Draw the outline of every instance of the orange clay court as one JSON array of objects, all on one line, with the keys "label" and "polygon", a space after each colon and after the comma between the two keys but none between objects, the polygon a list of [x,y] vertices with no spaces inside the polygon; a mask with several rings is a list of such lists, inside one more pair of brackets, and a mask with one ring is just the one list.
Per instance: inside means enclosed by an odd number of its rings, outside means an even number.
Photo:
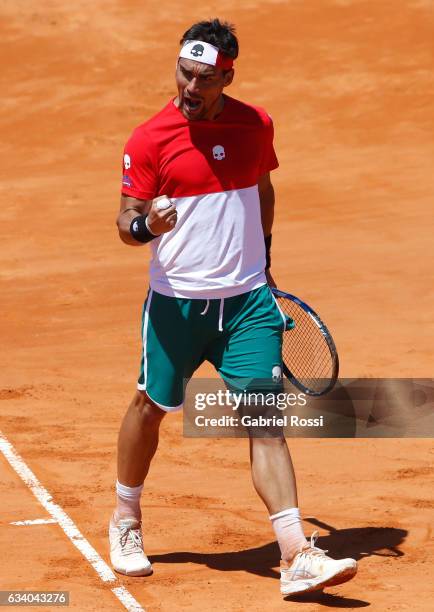
[{"label": "orange clay court", "polygon": [[[280,168],[272,174],[277,196],[272,271],[280,287],[310,302],[329,325],[339,350],[342,376],[429,377],[433,375],[432,253],[434,176],[432,55],[434,35],[434,5],[428,0],[358,0],[202,2],[112,0],[108,2],[3,0],[1,10],[1,295],[2,311],[1,424],[3,453],[0,457],[0,590],[69,590],[70,610],[231,611],[359,609],[427,611],[432,605],[433,443],[428,439],[297,439],[291,441],[305,531],[320,530],[319,545],[337,557],[352,556],[360,561],[356,579],[309,599],[283,602],[279,593],[279,552],[267,514],[250,481],[247,439],[207,440],[182,438],[182,414],[168,415],[162,425],[161,442],[142,496],[145,548],[155,568],[149,578],[110,577],[107,526],[114,501],[116,442],[120,421],[135,389],[140,353],[140,312],[147,288],[148,248],[128,249],[118,238],[115,222],[119,204],[122,148],[132,129],[161,108],[175,92],[173,73],[180,35],[195,21],[217,16],[236,24],[241,51],[230,95],[264,107],[273,117]],[[13,469],[5,457],[7,439],[22,459]],[[208,366],[200,368],[199,376],[214,375]],[[41,519],[41,524],[11,524]]]}]

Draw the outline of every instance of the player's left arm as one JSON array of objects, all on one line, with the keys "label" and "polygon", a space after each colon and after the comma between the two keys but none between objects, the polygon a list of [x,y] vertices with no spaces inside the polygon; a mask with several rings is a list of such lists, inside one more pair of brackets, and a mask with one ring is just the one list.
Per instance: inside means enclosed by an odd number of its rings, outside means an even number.
[{"label": "player's left arm", "polygon": [[262,228],[263,226],[264,237],[268,237],[271,233],[274,219],[274,213],[275,195],[269,172],[267,172],[258,179],[258,187],[260,202]]},{"label": "player's left arm", "polygon": [[[275,195],[269,172],[267,172],[260,177],[258,181],[258,187],[260,203],[262,228],[264,233],[264,239],[271,236],[274,217]],[[270,286],[276,287],[276,284],[272,276],[269,268],[265,270],[267,281]]]}]

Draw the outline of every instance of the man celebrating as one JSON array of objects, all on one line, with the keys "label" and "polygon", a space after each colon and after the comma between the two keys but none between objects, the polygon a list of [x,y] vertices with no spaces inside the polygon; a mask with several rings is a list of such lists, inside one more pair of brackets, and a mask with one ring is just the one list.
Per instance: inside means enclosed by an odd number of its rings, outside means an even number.
[{"label": "man celebrating", "polygon": [[[110,523],[111,561],[116,571],[131,576],[149,575],[153,569],[143,550],[140,501],[143,484],[158,443],[159,426],[166,413],[182,409],[184,397],[184,379],[189,379],[204,360],[211,361],[228,386],[240,379],[276,381],[276,366],[280,372],[282,333],[286,322],[270,290],[270,250],[274,208],[274,192],[269,173],[279,165],[273,147],[273,126],[270,116],[262,109],[238,101],[222,93],[234,78],[233,62],[238,57],[238,42],[232,26],[216,20],[194,24],[183,36],[176,69],[177,97],[134,131],[125,148],[121,205],[117,223],[121,239],[128,245],[139,246],[150,241],[153,256],[150,268],[150,289],[144,306],[142,325],[143,351],[137,390],[121,425],[118,444],[117,506]],[[333,560],[315,545],[315,537],[308,543],[303,534],[292,464],[284,437],[250,437],[251,468],[254,487],[267,507],[281,550],[281,591],[284,596],[311,591],[349,580],[356,572],[356,563],[353,559]]]}]

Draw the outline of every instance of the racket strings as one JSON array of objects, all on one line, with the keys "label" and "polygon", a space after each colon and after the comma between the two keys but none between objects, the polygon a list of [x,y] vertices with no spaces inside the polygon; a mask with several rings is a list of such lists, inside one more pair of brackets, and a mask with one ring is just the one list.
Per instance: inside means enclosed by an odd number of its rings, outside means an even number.
[{"label": "racket strings", "polygon": [[307,312],[296,303],[288,299],[279,297],[278,302],[283,313],[295,321],[295,327],[283,334],[282,358],[284,363],[294,377],[308,388],[320,393],[328,384],[334,373],[334,363],[330,348],[319,326]]}]

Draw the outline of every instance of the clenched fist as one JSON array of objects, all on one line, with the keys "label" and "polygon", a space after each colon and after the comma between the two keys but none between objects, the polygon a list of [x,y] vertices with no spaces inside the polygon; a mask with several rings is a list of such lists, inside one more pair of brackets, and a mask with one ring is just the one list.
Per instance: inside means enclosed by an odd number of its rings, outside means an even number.
[{"label": "clenched fist", "polygon": [[153,234],[158,235],[171,231],[177,223],[177,213],[175,205],[164,195],[163,195],[153,199],[151,207],[148,214],[147,223],[149,229]]}]

